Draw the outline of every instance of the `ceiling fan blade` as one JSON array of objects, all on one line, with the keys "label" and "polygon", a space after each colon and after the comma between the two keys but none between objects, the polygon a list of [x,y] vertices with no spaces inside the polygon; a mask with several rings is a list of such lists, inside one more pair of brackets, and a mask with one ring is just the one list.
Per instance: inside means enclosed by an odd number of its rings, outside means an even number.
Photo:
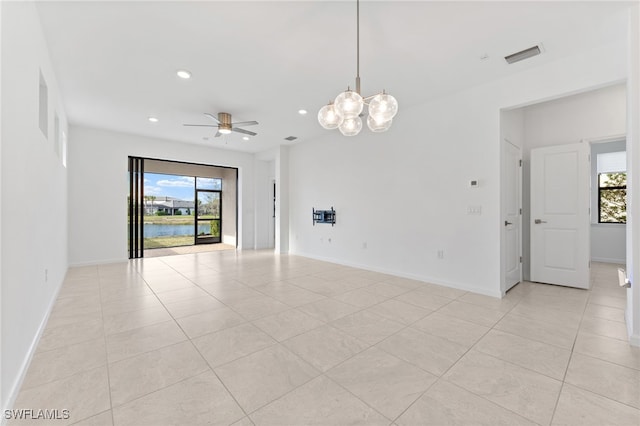
[{"label": "ceiling fan blade", "polygon": [[247,126],[256,125],[260,124],[256,121],[245,121],[243,122],[237,122],[231,123],[233,127],[234,126]]},{"label": "ceiling fan blade", "polygon": [[183,124],[183,126],[198,127],[212,127],[217,128],[220,126],[216,125],[211,125],[193,124]]},{"label": "ceiling fan blade", "polygon": [[215,121],[215,122],[220,123],[220,122],[217,117],[212,114],[208,113],[204,113],[205,116],[209,117]]},{"label": "ceiling fan blade", "polygon": [[245,134],[252,136],[254,136],[258,134],[254,132],[252,132],[247,130],[234,127],[233,126],[232,131]]},{"label": "ceiling fan blade", "polygon": [[216,138],[221,136],[222,135],[218,130],[214,136],[215,138],[216,136]]}]

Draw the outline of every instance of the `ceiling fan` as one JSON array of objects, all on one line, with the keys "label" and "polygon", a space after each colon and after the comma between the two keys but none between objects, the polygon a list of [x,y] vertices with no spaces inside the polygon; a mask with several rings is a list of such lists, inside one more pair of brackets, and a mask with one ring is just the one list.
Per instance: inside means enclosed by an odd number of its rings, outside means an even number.
[{"label": "ceiling fan", "polygon": [[257,133],[242,129],[236,126],[250,126],[260,124],[256,121],[232,122],[232,117],[230,113],[220,112],[217,117],[209,113],[204,113],[204,115],[214,120],[218,124],[184,124],[184,126],[199,127],[214,127],[218,129],[214,137],[218,137],[224,134],[229,134],[232,132],[237,132],[253,136],[257,135]]}]

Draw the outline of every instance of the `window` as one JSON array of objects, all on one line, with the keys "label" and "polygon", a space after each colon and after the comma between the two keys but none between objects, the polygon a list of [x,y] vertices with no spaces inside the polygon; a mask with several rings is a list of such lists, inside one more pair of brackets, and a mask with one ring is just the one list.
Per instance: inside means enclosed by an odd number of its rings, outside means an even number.
[{"label": "window", "polygon": [[212,178],[196,177],[196,189],[217,190],[222,190],[222,179]]},{"label": "window", "polygon": [[626,160],[626,152],[624,151],[597,154],[598,186],[598,223],[626,223],[626,197],[627,193]]}]

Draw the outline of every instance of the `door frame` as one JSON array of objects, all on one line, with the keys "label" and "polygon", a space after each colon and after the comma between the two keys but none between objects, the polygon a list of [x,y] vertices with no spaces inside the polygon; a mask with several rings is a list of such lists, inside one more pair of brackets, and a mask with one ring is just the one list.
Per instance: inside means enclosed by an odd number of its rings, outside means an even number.
[{"label": "door frame", "polygon": [[[522,209],[523,203],[523,173],[522,160],[523,148],[513,143],[508,138],[501,138],[500,153],[500,166],[501,176],[500,199],[500,224],[499,222],[500,230],[500,287],[501,295],[504,296],[508,290],[506,282],[507,249],[506,238],[506,227],[503,225],[506,217],[506,184],[507,174],[504,163],[505,155],[505,151],[508,144],[518,149],[520,156],[519,183],[520,201],[519,199],[520,209],[520,218],[518,231],[520,236],[519,240],[519,253],[520,259],[522,259],[523,251]],[[523,265],[521,260],[520,265],[520,283],[523,279]]]},{"label": "door frame", "polygon": [[[196,186],[194,200],[194,209],[195,213],[194,218],[194,245],[204,244],[221,243],[222,239],[222,190],[198,189]],[[198,200],[199,202],[198,193],[218,193],[219,214],[219,218],[215,219],[199,219],[198,210]],[[220,235],[217,237],[213,236],[207,237],[198,237],[199,221],[208,222],[218,221],[218,228]]]},{"label": "door frame", "polygon": [[275,239],[276,217],[276,205],[277,201],[276,196],[277,193],[276,188],[276,182],[275,178],[272,178],[269,185],[270,189],[269,198],[269,202],[271,205],[270,209],[270,214],[268,228],[268,241],[267,248],[275,249]]}]

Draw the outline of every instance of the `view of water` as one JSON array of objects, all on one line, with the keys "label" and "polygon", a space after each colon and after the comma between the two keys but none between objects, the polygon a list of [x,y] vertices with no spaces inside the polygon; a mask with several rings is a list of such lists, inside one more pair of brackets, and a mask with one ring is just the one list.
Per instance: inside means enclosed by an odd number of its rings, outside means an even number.
[{"label": "view of water", "polygon": [[[150,238],[166,236],[177,236],[194,235],[194,225],[192,224],[183,225],[167,224],[152,224],[144,223],[144,238]],[[207,234],[211,232],[211,228],[209,224],[199,225],[199,233]]]}]

